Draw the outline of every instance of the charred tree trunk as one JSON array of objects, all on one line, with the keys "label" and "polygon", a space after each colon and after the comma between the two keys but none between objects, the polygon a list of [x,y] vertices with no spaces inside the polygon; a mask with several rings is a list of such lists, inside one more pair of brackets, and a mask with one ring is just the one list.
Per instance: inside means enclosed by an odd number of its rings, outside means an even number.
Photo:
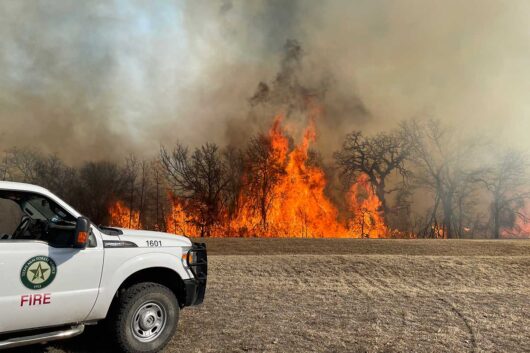
[{"label": "charred tree trunk", "polygon": [[387,215],[388,211],[386,199],[385,184],[385,180],[383,179],[378,182],[380,183],[375,184],[375,192],[381,203],[381,210],[383,213],[383,218],[385,222],[386,225],[387,223]]},{"label": "charred tree trunk", "polygon": [[501,227],[501,221],[500,208],[497,200],[493,204],[492,208],[493,218],[493,235],[495,239],[500,239]]},{"label": "charred tree trunk", "polygon": [[381,203],[380,212],[384,214],[382,216],[385,224],[388,224],[387,219],[388,208],[387,207],[386,195],[387,193],[385,189],[386,187],[386,175],[382,175],[379,177],[372,173],[373,174],[367,174],[370,180],[370,182],[376,195]]},{"label": "charred tree trunk", "polygon": [[440,198],[438,194],[437,194],[435,198],[435,203],[432,210],[431,217],[427,225],[428,229],[427,228],[426,234],[428,230],[428,233],[430,238],[436,238],[439,236],[439,232],[437,218],[438,209],[440,202]]},{"label": "charred tree trunk", "polygon": [[445,233],[447,239],[451,239],[455,237],[454,229],[453,224],[453,218],[452,197],[450,196],[445,196],[443,202],[443,208],[444,212],[443,225]]},{"label": "charred tree trunk", "polygon": [[270,197],[270,193],[269,186],[268,182],[263,182],[262,187],[259,207],[260,209],[260,214],[262,229],[267,232],[268,226],[268,197]]},{"label": "charred tree trunk", "polygon": [[262,227],[262,229],[266,231],[268,227],[267,220],[267,201],[265,197],[262,197],[260,205],[260,212]]}]

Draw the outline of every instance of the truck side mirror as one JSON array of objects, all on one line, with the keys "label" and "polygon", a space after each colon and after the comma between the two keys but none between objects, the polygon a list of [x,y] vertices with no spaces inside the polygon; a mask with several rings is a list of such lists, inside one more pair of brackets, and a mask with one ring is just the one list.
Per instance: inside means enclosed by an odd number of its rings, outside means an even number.
[{"label": "truck side mirror", "polygon": [[89,241],[90,221],[85,217],[78,217],[76,223],[75,236],[74,240],[73,247],[79,249],[85,249],[87,246]]}]

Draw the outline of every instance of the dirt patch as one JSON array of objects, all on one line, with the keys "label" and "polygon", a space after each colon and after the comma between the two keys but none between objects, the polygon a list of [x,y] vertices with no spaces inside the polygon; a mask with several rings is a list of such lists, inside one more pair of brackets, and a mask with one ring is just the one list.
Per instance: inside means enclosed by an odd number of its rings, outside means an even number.
[{"label": "dirt patch", "polygon": [[[460,242],[428,242],[412,245],[415,241],[370,242],[353,242],[350,251],[360,251],[358,248],[373,249],[372,244],[392,244],[409,255],[388,255],[396,249],[384,249],[383,255],[366,250],[370,255],[336,255],[329,253],[333,247],[345,252],[343,244],[330,244],[322,254],[238,255],[219,255],[228,252],[235,252],[234,242],[228,242],[230,251],[223,249],[217,240],[208,243],[215,256],[210,256],[210,274],[207,298],[202,307],[183,309],[177,335],[165,352],[458,352],[528,352],[530,348],[530,259],[527,242],[462,242],[462,249],[455,250],[456,256],[439,256],[449,251],[446,247],[456,247]],[[76,339],[23,349],[16,352],[111,352],[100,332],[94,329]],[[320,247],[307,240],[310,250],[305,250],[296,242],[285,241],[273,251],[295,252],[314,251]],[[246,248],[238,241],[239,250],[259,247],[259,241],[252,240]],[[496,246],[514,255],[502,255],[495,250]],[[432,255],[418,254],[427,250],[428,244]],[[468,253],[492,256],[472,256]]]}]

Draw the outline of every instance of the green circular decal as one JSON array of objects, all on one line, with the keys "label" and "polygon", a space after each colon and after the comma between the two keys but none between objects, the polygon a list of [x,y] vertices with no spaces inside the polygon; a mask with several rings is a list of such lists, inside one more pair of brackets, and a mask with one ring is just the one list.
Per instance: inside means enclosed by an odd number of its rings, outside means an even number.
[{"label": "green circular decal", "polygon": [[27,261],[23,267],[20,274],[22,283],[28,288],[32,290],[37,290],[45,288],[51,283],[52,283],[56,275],[57,269],[55,262],[50,258],[46,256],[35,256]]}]

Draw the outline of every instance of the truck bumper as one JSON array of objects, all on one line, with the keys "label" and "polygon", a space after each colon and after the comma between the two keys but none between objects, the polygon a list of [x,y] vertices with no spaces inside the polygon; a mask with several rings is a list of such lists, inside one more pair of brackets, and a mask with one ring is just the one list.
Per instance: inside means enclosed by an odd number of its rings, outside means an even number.
[{"label": "truck bumper", "polygon": [[187,265],[193,274],[194,278],[184,280],[185,299],[184,306],[192,306],[201,304],[204,300],[206,291],[207,277],[207,270],[208,266],[206,244],[204,243],[193,243],[193,245],[187,254],[192,255],[187,257]]}]

